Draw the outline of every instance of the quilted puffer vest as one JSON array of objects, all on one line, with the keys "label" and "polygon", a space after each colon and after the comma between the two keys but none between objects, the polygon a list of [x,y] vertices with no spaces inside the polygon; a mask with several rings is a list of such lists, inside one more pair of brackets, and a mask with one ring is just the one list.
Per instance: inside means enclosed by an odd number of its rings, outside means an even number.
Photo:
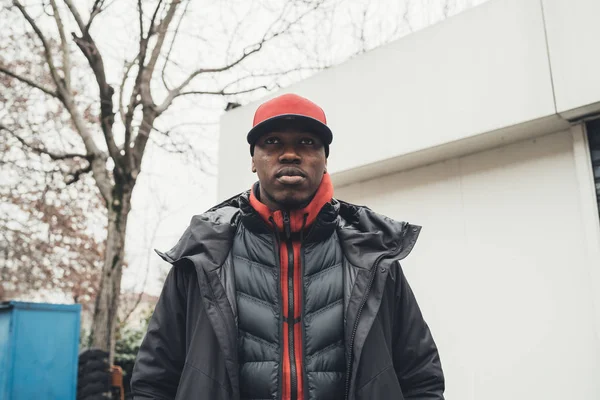
[{"label": "quilted puffer vest", "polygon": [[[242,225],[235,235],[231,254],[234,266],[238,331],[238,343],[241,399],[280,399],[282,391],[283,354],[289,344],[284,338],[284,326],[280,280],[280,266],[278,242],[286,238],[279,237],[262,222],[256,220],[246,226]],[[300,320],[294,325],[301,330],[302,340],[301,359],[295,361],[305,399],[342,399],[344,394],[345,370],[346,366],[344,341],[344,283],[343,254],[334,225],[317,221],[304,239],[301,248],[302,296]]]}]

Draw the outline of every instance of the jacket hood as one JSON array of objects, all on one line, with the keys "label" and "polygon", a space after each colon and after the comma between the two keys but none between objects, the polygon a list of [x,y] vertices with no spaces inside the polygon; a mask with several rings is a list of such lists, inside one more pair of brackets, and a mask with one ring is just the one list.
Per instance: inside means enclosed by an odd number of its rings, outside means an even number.
[{"label": "jacket hood", "polygon": [[337,231],[344,253],[353,264],[367,268],[373,265],[379,257],[384,255],[401,260],[407,256],[412,250],[420,233],[421,227],[416,225],[412,225],[407,222],[400,222],[379,214],[364,206],[359,206],[338,200],[340,211],[340,220]]},{"label": "jacket hood", "polygon": [[208,271],[219,268],[225,260],[231,247],[234,234],[236,230],[236,222],[239,211],[239,194],[233,198],[211,209],[203,214],[192,217],[190,224],[174,247],[165,253],[156,251],[164,260],[173,264],[182,259],[188,259],[197,266],[201,265]]}]

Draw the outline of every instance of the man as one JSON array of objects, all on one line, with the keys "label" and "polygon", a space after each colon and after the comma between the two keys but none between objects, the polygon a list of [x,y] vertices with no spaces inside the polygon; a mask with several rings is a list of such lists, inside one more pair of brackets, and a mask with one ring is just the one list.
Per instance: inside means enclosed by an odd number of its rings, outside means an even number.
[{"label": "man", "polygon": [[392,399],[443,400],[444,380],[437,348],[398,262],[409,254],[418,236],[420,227],[391,220],[368,209],[334,199],[332,183],[326,169],[332,135],[322,109],[307,99],[290,93],[263,103],[256,111],[253,127],[247,135],[252,161],[252,169],[258,176],[258,182],[248,191],[232,198],[193,219],[177,245],[161,257],[173,264],[138,355],[132,378],[132,389],[136,399]]}]

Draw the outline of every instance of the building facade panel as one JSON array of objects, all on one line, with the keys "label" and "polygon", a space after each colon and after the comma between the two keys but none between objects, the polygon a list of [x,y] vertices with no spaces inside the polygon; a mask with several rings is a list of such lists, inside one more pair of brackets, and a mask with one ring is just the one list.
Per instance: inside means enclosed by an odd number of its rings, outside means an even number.
[{"label": "building facade panel", "polygon": [[336,197],[364,204],[392,217],[423,225],[423,231],[414,252],[404,262],[404,268],[439,345],[448,381],[447,399],[494,400],[506,399],[523,400],[595,399],[600,398],[600,344],[595,333],[593,291],[589,276],[589,265],[571,133],[566,131],[350,186],[336,190]]},{"label": "building facade panel", "polygon": [[556,0],[542,0],[548,38],[548,46],[557,106],[558,111],[565,114],[569,118],[576,118],[586,114],[600,112],[600,53],[597,49],[600,36],[600,0],[578,0],[574,1]]}]

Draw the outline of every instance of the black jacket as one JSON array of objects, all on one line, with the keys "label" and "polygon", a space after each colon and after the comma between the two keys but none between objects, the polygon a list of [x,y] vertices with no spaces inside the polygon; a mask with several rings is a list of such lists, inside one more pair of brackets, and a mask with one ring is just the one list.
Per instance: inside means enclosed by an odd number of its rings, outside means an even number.
[{"label": "black jacket", "polygon": [[[136,400],[149,399],[239,399],[239,379],[236,319],[228,295],[232,289],[230,252],[233,238],[241,224],[253,223],[258,217],[248,202],[248,193],[244,193],[194,218],[177,245],[161,257],[173,264],[138,354],[132,377],[132,390]],[[394,221],[365,208],[334,200],[320,212],[316,224],[334,224],[344,255],[344,273],[352,276],[344,317],[347,372],[345,397],[351,400],[383,399],[442,400],[444,390],[444,380],[437,348],[399,263],[412,250],[421,227]]]}]

